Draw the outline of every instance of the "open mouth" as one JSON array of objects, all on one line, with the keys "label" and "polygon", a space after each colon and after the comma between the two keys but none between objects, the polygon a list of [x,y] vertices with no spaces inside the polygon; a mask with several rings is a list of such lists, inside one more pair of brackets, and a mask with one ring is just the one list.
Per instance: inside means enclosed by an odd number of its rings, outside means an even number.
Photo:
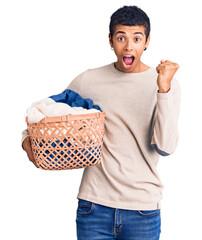
[{"label": "open mouth", "polygon": [[124,66],[127,68],[130,68],[132,65],[134,61],[135,57],[131,55],[130,56],[128,55],[129,56],[124,56],[123,59]]}]

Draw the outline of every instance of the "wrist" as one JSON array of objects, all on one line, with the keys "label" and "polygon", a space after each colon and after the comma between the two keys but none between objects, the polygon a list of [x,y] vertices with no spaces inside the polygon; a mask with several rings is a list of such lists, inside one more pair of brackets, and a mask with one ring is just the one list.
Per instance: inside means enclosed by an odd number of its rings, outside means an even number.
[{"label": "wrist", "polygon": [[170,89],[171,88],[167,89],[158,89],[158,93],[167,93]]}]

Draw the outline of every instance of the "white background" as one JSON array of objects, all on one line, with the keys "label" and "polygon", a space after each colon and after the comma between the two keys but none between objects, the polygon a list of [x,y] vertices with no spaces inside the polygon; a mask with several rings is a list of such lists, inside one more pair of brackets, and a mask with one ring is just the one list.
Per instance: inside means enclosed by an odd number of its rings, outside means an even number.
[{"label": "white background", "polygon": [[142,61],[149,66],[156,67],[162,59],[177,62],[180,66],[176,76],[180,83],[182,95],[179,125],[180,140],[177,149],[173,155],[160,158],[158,169],[159,174],[164,186],[162,206],[162,229],[161,240],[202,239],[201,224],[200,217],[202,213],[202,199],[201,190],[202,176],[201,171],[202,163],[201,148],[202,120],[201,109],[202,97],[201,90],[202,86],[201,71],[201,12],[200,1],[152,1],[148,0],[134,1],[94,1],[87,0],[83,1],[21,0],[16,1],[6,0],[0,2],[0,84],[1,90],[0,97],[1,111],[0,124],[0,145],[1,149],[0,162],[0,220],[0,236],[2,240],[24,239],[35,240],[76,239],[76,221],[77,195],[83,169],[60,171],[44,171],[36,168],[27,158],[25,153],[21,148],[21,131],[26,128],[25,120],[25,110],[35,101],[59,93],[66,88],[73,79],[84,70],[101,66],[116,61],[116,57],[110,47],[108,39],[110,15],[124,5],[137,5],[147,13],[151,21],[151,39],[149,47],[142,57]]}]

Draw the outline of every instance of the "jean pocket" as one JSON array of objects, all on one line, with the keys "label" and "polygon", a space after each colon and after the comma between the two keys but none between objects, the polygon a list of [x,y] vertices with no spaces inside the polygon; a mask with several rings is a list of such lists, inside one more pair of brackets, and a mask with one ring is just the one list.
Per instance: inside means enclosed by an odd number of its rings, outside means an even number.
[{"label": "jean pocket", "polygon": [[94,203],[93,203],[90,201],[85,200],[81,199],[78,200],[77,214],[80,215],[87,215],[92,214],[94,207]]},{"label": "jean pocket", "polygon": [[160,213],[160,209],[157,209],[153,210],[137,210],[138,213],[142,216],[148,217],[156,215]]}]

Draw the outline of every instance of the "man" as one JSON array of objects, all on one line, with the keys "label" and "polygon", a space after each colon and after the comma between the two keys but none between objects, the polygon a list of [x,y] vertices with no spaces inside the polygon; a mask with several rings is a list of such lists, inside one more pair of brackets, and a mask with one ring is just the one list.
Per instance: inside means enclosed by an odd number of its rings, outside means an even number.
[{"label": "man", "polygon": [[[146,13],[136,6],[124,6],[112,14],[110,24],[109,42],[117,57],[117,62],[93,69],[88,69],[76,77],[67,88],[76,91],[84,98],[90,98],[106,112],[105,132],[104,136],[101,165],[85,168],[83,174],[78,196],[78,204],[76,220],[77,226],[77,236],[79,240],[112,239],[140,240],[145,239],[155,240],[159,239],[161,230],[160,202],[162,198],[163,185],[159,178],[156,168],[160,156],[168,156],[175,151],[178,141],[178,119],[180,107],[180,87],[178,81],[173,77],[179,66],[178,64],[167,60],[162,60],[156,69],[148,66],[141,61],[142,54],[149,47],[150,33],[150,21]],[[26,151],[30,160],[37,166],[31,151],[30,140],[26,129],[23,133],[23,147]]]}]

